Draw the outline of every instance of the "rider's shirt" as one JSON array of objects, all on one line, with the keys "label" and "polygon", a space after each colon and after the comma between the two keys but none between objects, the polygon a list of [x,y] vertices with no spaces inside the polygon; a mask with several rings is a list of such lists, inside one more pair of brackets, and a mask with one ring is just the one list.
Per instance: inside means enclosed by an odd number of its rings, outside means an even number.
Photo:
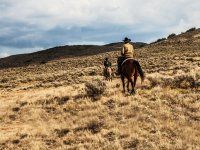
[{"label": "rider's shirt", "polygon": [[124,43],[121,51],[122,56],[125,56],[127,58],[134,58],[132,57],[136,54],[134,54],[134,50],[133,45],[129,44],[131,43],[126,43],[125,45]]},{"label": "rider's shirt", "polygon": [[111,62],[107,61],[104,61],[104,65],[107,69],[107,67],[111,67]]}]

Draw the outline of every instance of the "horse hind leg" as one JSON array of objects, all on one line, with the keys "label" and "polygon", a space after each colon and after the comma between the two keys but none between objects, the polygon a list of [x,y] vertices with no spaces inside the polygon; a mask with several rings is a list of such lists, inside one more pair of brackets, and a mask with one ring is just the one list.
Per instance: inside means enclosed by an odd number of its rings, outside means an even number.
[{"label": "horse hind leg", "polygon": [[138,73],[137,69],[136,69],[134,77],[134,86],[133,84],[134,90],[136,85],[138,74]]},{"label": "horse hind leg", "polygon": [[128,79],[127,86],[127,91],[130,92],[129,85],[130,81]]},{"label": "horse hind leg", "polygon": [[132,89],[131,94],[135,94],[136,93],[135,89],[137,78],[137,73],[135,73],[134,78],[134,82],[131,80]]},{"label": "horse hind leg", "polygon": [[121,78],[123,86],[123,93],[125,93],[125,77],[123,76],[121,76]]},{"label": "horse hind leg", "polygon": [[131,95],[136,93],[135,92],[134,86],[135,88],[133,81],[134,80],[129,81],[131,82],[132,89],[130,93]]}]

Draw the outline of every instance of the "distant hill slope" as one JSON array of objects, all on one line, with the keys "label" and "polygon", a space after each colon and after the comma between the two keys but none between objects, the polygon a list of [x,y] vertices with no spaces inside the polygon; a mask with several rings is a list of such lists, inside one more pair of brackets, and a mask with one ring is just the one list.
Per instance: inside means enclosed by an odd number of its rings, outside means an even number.
[{"label": "distant hill slope", "polygon": [[162,46],[171,45],[175,45],[173,46],[178,45],[188,45],[188,46],[192,44],[192,46],[197,45],[199,45],[200,41],[200,27],[199,29],[191,28],[194,30],[191,30],[191,29],[185,32],[178,35],[175,35],[175,34],[172,36],[169,35],[168,38],[165,38],[159,39],[156,41],[150,44],[151,45],[164,45]]},{"label": "distant hill slope", "polygon": [[[61,46],[48,49],[28,54],[25,54],[15,55],[0,59],[0,69],[5,68],[26,66],[32,64],[43,64],[53,60],[64,58],[68,58],[72,57],[81,56],[95,55],[101,53],[109,52],[114,51],[120,51],[121,47],[123,43],[121,42],[117,42],[119,43],[112,43],[105,45],[101,46],[93,45],[85,45]],[[136,49],[144,47],[149,51],[152,49],[162,50],[166,50],[172,47],[180,50],[184,48],[188,50],[193,49],[199,49],[200,45],[200,29],[195,29],[194,27],[191,31],[191,29],[185,32],[178,35],[173,34],[173,36],[168,36],[168,38],[164,38],[160,39],[150,44],[148,44],[140,42],[133,43]]]},{"label": "distant hill slope", "polygon": [[[0,59],[0,68],[18,67],[25,66],[32,64],[45,63],[52,60],[63,58],[74,57],[78,56],[91,55],[113,51],[119,51],[122,45],[122,42],[118,42],[120,43],[113,43],[101,46],[93,45],[75,45],[71,46],[65,45],[67,46],[61,46],[52,48],[45,50],[40,51],[28,54],[23,54],[15,55]],[[140,42],[137,42],[133,44],[135,48],[139,48],[144,46],[148,44]]]}]

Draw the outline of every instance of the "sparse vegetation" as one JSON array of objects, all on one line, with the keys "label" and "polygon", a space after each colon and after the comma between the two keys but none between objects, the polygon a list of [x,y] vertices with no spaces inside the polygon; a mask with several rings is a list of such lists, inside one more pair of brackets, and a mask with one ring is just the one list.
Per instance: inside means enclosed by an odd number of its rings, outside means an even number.
[{"label": "sparse vegetation", "polygon": [[162,39],[158,39],[156,42],[156,43],[159,42],[166,40],[166,38],[160,38]]},{"label": "sparse vegetation", "polygon": [[196,28],[194,27],[192,28],[191,28],[185,32],[191,32],[196,30]]},{"label": "sparse vegetation", "polygon": [[103,82],[99,79],[95,79],[97,80],[92,80],[91,82],[87,82],[85,85],[85,89],[88,96],[95,98],[102,96],[105,92],[106,90],[106,86],[105,82]]},{"label": "sparse vegetation", "polygon": [[158,43],[162,41],[165,41],[167,39],[165,38],[160,38],[155,41],[149,44],[153,44]]},{"label": "sparse vegetation", "polygon": [[[136,50],[139,61],[146,75],[146,79],[142,85],[138,82],[136,86],[137,92],[135,96],[129,96],[121,92],[122,88],[120,78],[114,78],[113,82],[107,82],[103,80],[102,73],[102,61],[106,57],[110,57],[114,66],[120,52],[110,52],[97,55],[54,60],[39,64],[32,64],[23,67],[2,69],[0,71],[0,100],[1,104],[0,121],[0,149],[120,149],[146,149],[150,150],[159,149],[179,149],[184,150],[191,149],[200,150],[200,100],[200,44],[198,41],[198,36],[193,36],[193,32],[182,34],[164,42],[148,45]],[[195,30],[194,35],[199,35],[199,30]]]},{"label": "sparse vegetation", "polygon": [[173,33],[171,34],[166,38],[170,39],[175,37],[176,35],[177,34]]}]

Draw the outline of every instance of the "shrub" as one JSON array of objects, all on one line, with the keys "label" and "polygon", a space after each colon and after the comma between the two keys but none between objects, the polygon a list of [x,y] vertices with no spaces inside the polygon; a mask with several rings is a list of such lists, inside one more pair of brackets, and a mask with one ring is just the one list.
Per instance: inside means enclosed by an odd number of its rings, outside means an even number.
[{"label": "shrub", "polygon": [[159,42],[166,40],[166,38],[160,38],[162,39],[158,39],[156,42],[156,43]]},{"label": "shrub", "polygon": [[94,134],[100,132],[103,126],[104,126],[104,122],[97,120],[90,120],[92,121],[88,122],[85,129],[89,130],[90,131]]},{"label": "shrub", "polygon": [[173,86],[177,88],[187,89],[188,88],[196,88],[197,84],[197,82],[193,76],[187,75],[184,75],[180,76],[175,77],[174,81],[173,79]]},{"label": "shrub", "polygon": [[169,39],[175,37],[176,35],[177,34],[174,33],[170,34],[167,38]]},{"label": "shrub", "polygon": [[9,78],[2,78],[0,81],[0,82],[5,83],[7,83],[9,80]]},{"label": "shrub", "polygon": [[146,78],[149,80],[150,86],[150,87],[154,87],[159,85],[157,81],[156,82],[156,78],[150,77]]},{"label": "shrub", "polygon": [[63,137],[69,133],[71,131],[67,128],[63,128],[65,129],[56,129],[54,130],[56,133],[58,137]]},{"label": "shrub", "polygon": [[106,89],[106,84],[100,80],[99,79],[95,79],[97,80],[93,80],[92,82],[87,82],[85,85],[85,90],[88,96],[95,98],[96,97],[100,96],[105,93]]},{"label": "shrub", "polygon": [[151,44],[157,43],[162,41],[166,40],[166,38],[162,38],[160,39],[159,39],[154,42],[150,43]]},{"label": "shrub", "polygon": [[39,63],[41,64],[45,64],[49,61],[43,60]]},{"label": "shrub", "polygon": [[148,77],[148,79],[150,82],[150,88],[155,87],[160,85],[162,87],[168,87],[168,86],[172,88],[188,89],[189,88],[193,89],[194,88],[199,88],[200,85],[199,80],[198,74],[194,75],[188,74],[183,74],[185,75],[180,75],[173,78],[166,78],[162,77],[156,78]]},{"label": "shrub", "polygon": [[62,105],[66,103],[70,98],[69,96],[65,96],[63,97],[57,98],[57,103],[60,105]]},{"label": "shrub", "polygon": [[24,62],[29,63],[30,63],[34,60],[31,59],[29,59]]},{"label": "shrub", "polygon": [[191,28],[185,32],[191,32],[196,30],[196,28],[194,27],[192,28]]}]

